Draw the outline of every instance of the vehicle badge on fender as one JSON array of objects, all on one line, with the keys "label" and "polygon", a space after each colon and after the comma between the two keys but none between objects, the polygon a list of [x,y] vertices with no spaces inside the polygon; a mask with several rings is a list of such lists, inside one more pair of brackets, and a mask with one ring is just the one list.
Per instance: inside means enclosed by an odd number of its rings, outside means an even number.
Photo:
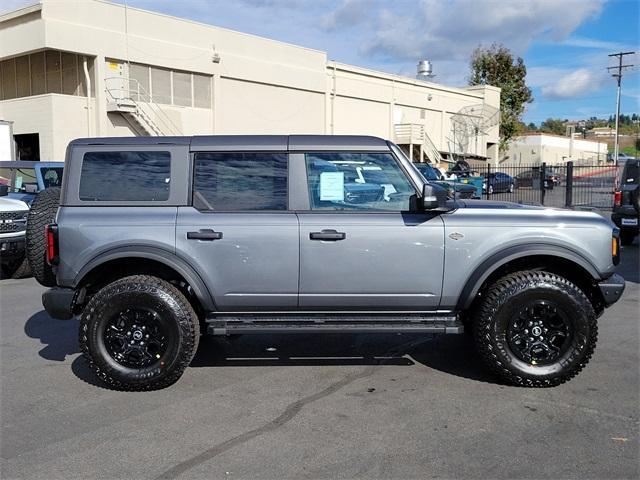
[{"label": "vehicle badge on fender", "polygon": [[453,240],[459,240],[465,237],[464,236],[464,235],[458,232],[453,232],[448,236]]}]

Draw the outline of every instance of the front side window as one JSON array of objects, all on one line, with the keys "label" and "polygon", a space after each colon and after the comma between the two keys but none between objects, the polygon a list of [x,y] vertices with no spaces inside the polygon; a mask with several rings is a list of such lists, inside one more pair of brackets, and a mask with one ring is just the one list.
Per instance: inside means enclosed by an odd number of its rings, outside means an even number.
[{"label": "front side window", "polygon": [[410,209],[410,199],[416,193],[392,155],[387,153],[309,153],[305,154],[307,170],[310,204],[312,210],[360,210],[405,211]]},{"label": "front side window", "polygon": [[193,204],[198,210],[209,211],[287,210],[287,179],[288,157],[286,153],[256,152],[207,152],[195,154],[194,191]]},{"label": "front side window", "polygon": [[80,201],[165,201],[169,199],[170,183],[170,153],[166,151],[111,151],[107,152],[89,152],[84,155],[82,166],[79,193]]}]

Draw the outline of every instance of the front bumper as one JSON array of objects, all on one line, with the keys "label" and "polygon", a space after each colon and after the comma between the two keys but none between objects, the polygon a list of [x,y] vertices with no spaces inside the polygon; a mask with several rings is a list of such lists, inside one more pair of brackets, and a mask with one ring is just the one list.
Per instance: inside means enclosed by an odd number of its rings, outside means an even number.
[{"label": "front bumper", "polygon": [[60,288],[56,287],[45,291],[42,295],[42,304],[46,311],[52,318],[64,320],[69,319],[73,317],[73,309],[77,294],[76,290],[69,288]]},{"label": "front bumper", "polygon": [[598,286],[601,292],[606,307],[608,307],[619,300],[623,293],[625,288],[625,279],[620,275],[614,273],[611,277],[598,283]]},{"label": "front bumper", "polygon": [[23,257],[25,253],[25,239],[24,235],[16,237],[0,238],[0,257],[3,263],[9,262]]}]

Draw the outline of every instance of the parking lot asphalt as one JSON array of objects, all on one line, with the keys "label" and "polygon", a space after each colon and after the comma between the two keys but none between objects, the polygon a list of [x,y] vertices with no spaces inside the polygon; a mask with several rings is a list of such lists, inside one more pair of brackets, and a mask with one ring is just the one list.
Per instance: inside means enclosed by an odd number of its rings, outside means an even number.
[{"label": "parking lot asphalt", "polygon": [[598,348],[588,367],[574,380],[553,389],[524,389],[498,384],[480,365],[467,336],[370,335],[290,335],[203,339],[193,364],[178,383],[165,390],[143,393],[124,393],[107,390],[98,385],[78,353],[77,322],[52,320],[42,309],[39,296],[43,290],[33,279],[0,281],[0,357],[1,475],[3,479],[139,478],[290,479],[461,478],[639,478],[639,263],[637,242],[623,249],[619,270],[627,280],[625,296],[601,317]]}]

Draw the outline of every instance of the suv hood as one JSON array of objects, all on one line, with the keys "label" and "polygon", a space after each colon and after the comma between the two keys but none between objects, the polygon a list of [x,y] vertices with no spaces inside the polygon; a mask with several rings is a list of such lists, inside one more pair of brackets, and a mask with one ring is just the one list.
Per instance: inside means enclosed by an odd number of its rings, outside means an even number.
[{"label": "suv hood", "polygon": [[28,205],[25,202],[11,198],[5,197],[0,197],[0,212],[28,211],[29,209]]},{"label": "suv hood", "polygon": [[462,200],[458,200],[456,205],[460,208],[471,208],[494,209],[507,209],[544,210],[550,207],[545,207],[537,205],[515,203],[513,202],[501,201],[477,200],[467,199]]}]

